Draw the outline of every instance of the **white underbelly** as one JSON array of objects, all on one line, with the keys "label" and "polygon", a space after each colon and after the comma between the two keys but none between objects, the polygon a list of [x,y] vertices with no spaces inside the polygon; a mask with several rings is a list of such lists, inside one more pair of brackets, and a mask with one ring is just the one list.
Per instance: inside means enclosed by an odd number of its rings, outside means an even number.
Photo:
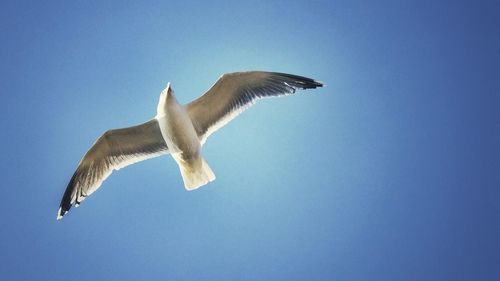
[{"label": "white underbelly", "polygon": [[156,117],[164,140],[168,147],[170,154],[182,153],[186,155],[191,155],[198,154],[200,149],[200,143],[197,135],[191,120],[187,114],[187,112],[180,111],[170,112],[171,117],[167,115],[159,117]]}]

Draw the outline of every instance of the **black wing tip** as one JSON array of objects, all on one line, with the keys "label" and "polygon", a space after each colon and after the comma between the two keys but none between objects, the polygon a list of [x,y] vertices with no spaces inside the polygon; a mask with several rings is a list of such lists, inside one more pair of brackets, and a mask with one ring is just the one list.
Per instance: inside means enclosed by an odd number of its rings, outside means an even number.
[{"label": "black wing tip", "polygon": [[[73,204],[69,201],[62,201],[57,213],[57,220],[61,220],[68,212],[71,208]],[[78,206],[78,204],[74,205],[77,206]]]},{"label": "black wing tip", "polygon": [[290,79],[295,83],[296,83],[297,88],[302,89],[313,89],[324,86],[324,83],[320,81],[315,80],[311,78],[306,77],[292,74],[276,72],[271,72],[271,74],[283,77]]},{"label": "black wing tip", "polygon": [[[75,200],[74,204],[70,201],[72,201],[70,197],[69,199],[64,197],[63,198],[63,199],[58,210],[57,215],[57,220],[59,220],[63,218],[69,211],[72,207],[73,205],[78,208],[81,202],[82,201]],[[83,196],[83,200],[86,196]]]},{"label": "black wing tip", "polygon": [[324,85],[324,83],[320,81],[315,80],[311,81],[313,82],[307,83],[307,85],[305,85],[303,89],[310,89],[310,88],[314,89],[319,87],[323,87]]},{"label": "black wing tip", "polygon": [[302,89],[313,89],[324,86],[323,82],[314,80],[315,79],[308,78],[304,79],[296,80]]},{"label": "black wing tip", "polygon": [[66,210],[63,211],[62,206],[61,206],[58,211],[57,216],[57,220],[61,220],[68,211]]},{"label": "black wing tip", "polygon": [[[73,204],[72,203],[72,199],[75,194],[76,196],[76,191],[73,189],[77,188],[76,186],[78,171],[78,169],[73,175],[68,184],[61,200],[59,209],[57,213],[57,220],[58,220],[62,219],[65,214],[70,210]],[[78,202],[76,202],[76,205],[78,205]]]},{"label": "black wing tip", "polygon": [[[64,202],[63,204],[62,202],[58,210],[57,216],[57,220],[61,220],[69,211],[73,205],[71,202]],[[81,202],[77,201],[74,204],[75,207],[77,207],[79,206]]]}]

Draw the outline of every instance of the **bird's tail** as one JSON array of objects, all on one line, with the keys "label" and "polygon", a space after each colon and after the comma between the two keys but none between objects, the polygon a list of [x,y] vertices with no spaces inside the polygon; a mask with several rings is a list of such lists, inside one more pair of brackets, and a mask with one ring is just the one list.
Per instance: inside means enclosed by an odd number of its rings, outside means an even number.
[{"label": "bird's tail", "polygon": [[195,165],[191,166],[185,165],[179,165],[181,173],[184,183],[186,190],[193,190],[198,188],[214,180],[215,176],[213,172],[204,158],[200,157],[201,165]]}]

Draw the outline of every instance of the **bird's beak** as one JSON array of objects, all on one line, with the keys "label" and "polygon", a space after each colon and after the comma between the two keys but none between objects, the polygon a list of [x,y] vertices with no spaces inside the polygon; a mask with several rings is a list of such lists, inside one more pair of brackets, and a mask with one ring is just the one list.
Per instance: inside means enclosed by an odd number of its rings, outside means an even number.
[{"label": "bird's beak", "polygon": [[162,92],[162,94],[161,92],[162,96],[168,97],[172,92],[172,88],[170,83],[169,81],[166,87]]}]

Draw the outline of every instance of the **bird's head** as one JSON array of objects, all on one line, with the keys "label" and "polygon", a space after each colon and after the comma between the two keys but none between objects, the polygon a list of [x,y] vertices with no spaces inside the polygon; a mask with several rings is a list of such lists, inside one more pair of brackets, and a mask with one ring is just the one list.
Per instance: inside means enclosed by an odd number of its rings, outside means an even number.
[{"label": "bird's head", "polygon": [[166,87],[161,93],[160,98],[161,100],[161,98],[166,99],[170,96],[173,95],[173,90],[170,82],[168,82]]},{"label": "bird's head", "polygon": [[176,103],[177,102],[170,82],[169,82],[164,90],[161,92],[157,108],[157,115],[163,115],[165,112],[167,104],[172,102]]}]

